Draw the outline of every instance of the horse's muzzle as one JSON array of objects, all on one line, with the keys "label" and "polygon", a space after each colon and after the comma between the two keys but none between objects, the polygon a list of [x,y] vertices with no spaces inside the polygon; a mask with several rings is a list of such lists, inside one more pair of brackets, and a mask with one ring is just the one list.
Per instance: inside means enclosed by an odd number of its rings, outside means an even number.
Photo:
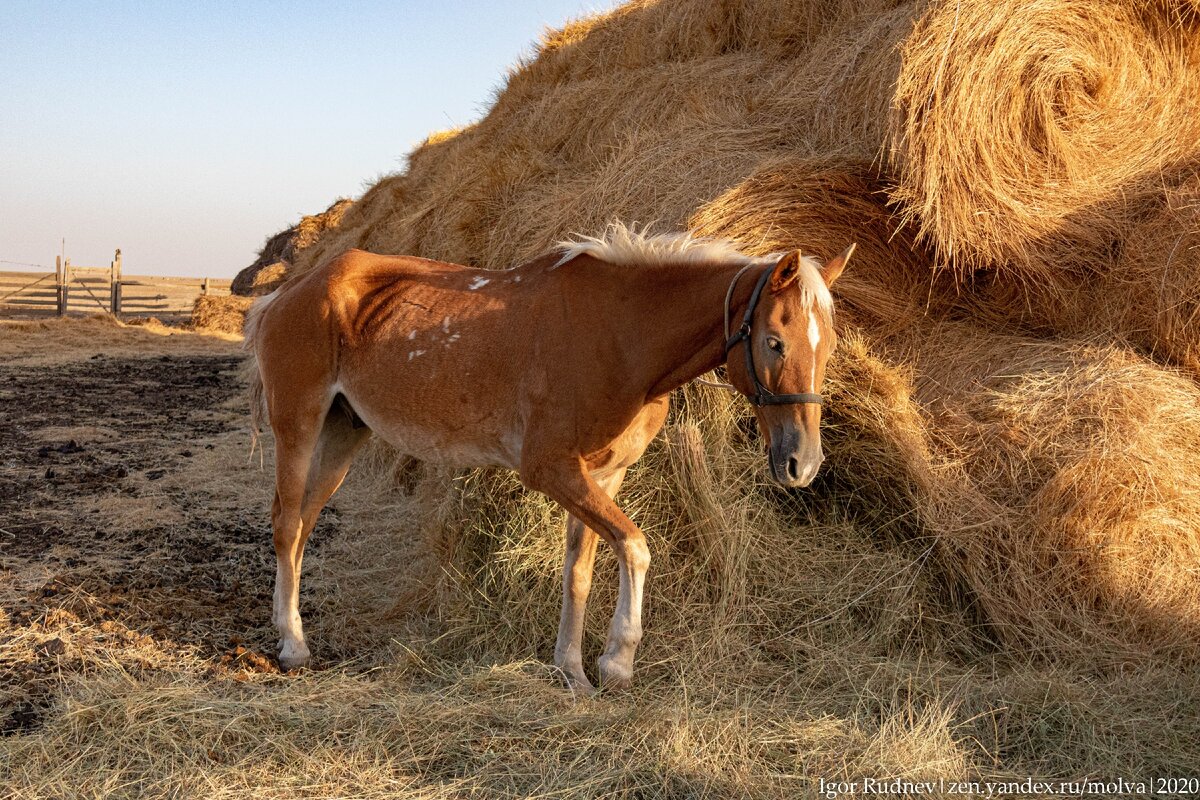
[{"label": "horse's muzzle", "polygon": [[809,486],[815,478],[824,460],[820,440],[813,440],[797,432],[772,436],[772,443],[769,449],[769,460],[771,476],[778,484],[786,488],[801,488]]}]

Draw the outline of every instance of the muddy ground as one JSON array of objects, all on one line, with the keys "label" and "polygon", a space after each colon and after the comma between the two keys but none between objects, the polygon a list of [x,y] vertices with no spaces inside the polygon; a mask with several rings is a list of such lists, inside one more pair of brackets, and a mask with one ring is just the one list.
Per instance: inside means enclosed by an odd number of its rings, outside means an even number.
[{"label": "muddy ground", "polygon": [[[163,666],[178,658],[205,658],[214,672],[275,671],[269,613],[273,564],[265,493],[260,505],[245,503],[247,477],[267,491],[265,470],[249,469],[249,444],[240,374],[243,357],[236,343],[216,338],[173,343],[174,333],[159,334],[142,353],[136,342],[126,349],[75,342],[44,359],[32,349],[0,359],[0,731],[7,734],[37,728],[60,681],[101,661],[118,663],[133,673]],[[222,460],[236,464],[228,481],[211,480],[222,471]]]}]

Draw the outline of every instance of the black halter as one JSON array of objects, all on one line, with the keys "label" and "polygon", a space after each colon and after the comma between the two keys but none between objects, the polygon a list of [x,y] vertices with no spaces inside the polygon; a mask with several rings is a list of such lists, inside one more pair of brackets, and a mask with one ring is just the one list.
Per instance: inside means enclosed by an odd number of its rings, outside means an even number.
[{"label": "black halter", "polygon": [[799,404],[823,405],[822,395],[816,393],[776,394],[767,389],[759,379],[753,358],[752,323],[754,313],[764,288],[774,271],[777,265],[772,266],[763,272],[752,293],[741,325],[735,334],[730,335],[730,305],[735,288],[742,275],[751,265],[747,265],[734,276],[727,293],[724,312],[725,330],[726,337],[725,352],[727,357],[730,350],[740,342],[745,341],[746,370],[755,389],[755,394],[747,398],[755,406]]}]

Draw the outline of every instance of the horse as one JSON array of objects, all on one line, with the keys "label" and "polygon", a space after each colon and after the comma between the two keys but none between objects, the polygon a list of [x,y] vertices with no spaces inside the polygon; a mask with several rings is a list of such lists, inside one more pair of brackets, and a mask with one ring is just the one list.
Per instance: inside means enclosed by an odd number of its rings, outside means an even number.
[{"label": "horse", "polygon": [[386,256],[351,249],[257,300],[246,317],[246,345],[253,352],[251,425],[257,436],[265,416],[275,437],[276,485],[271,515],[277,566],[272,619],[279,631],[278,662],[285,671],[304,666],[310,659],[298,607],[302,553],[321,509],[342,483],[355,454],[372,434],[416,459],[461,467],[501,466],[517,471],[524,485],[558,502],[568,512],[561,617],[553,659],[572,689],[594,692],[583,666],[581,646],[585,608],[599,538],[613,549],[619,566],[619,595],[598,670],[602,688],[628,688],[642,631],[641,606],[650,556],[644,535],[614,501],[625,474],[664,425],[671,391],[724,364],[730,384],[749,399],[766,440],[770,475],[781,487],[809,486],[823,461],[819,426],[826,364],[836,344],[830,287],[842,272],[855,246],[824,264],[795,250],[759,257],[744,254],[730,241],[633,230],[617,223],[597,237],[575,237],[527,263],[499,272],[408,256]]}]

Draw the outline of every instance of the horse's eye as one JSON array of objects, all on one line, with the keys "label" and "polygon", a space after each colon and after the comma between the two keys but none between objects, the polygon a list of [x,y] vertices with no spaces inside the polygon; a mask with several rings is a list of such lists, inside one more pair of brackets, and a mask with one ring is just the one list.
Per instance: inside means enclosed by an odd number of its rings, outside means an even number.
[{"label": "horse's eye", "polygon": [[775,337],[768,337],[767,342],[767,346],[772,350],[781,355],[784,351],[784,343],[779,339]]}]

